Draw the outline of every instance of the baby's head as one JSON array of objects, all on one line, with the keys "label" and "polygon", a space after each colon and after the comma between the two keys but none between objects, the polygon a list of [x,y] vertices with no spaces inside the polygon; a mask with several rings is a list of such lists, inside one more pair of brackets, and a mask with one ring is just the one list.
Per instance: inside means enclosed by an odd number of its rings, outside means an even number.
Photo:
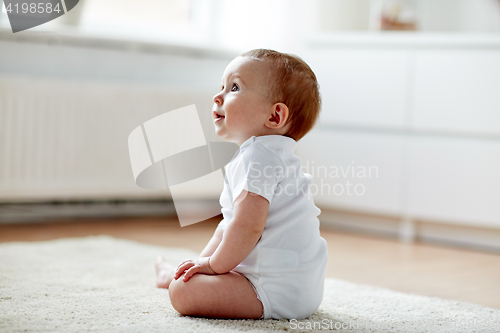
[{"label": "baby's head", "polygon": [[297,141],[310,131],[318,119],[321,101],[319,91],[319,87],[314,73],[304,61],[296,56],[265,49],[257,49],[244,53],[236,58],[227,66],[222,78],[222,89],[214,98],[213,116],[217,135],[228,141],[240,144],[252,136],[271,135],[282,135],[290,137]]}]

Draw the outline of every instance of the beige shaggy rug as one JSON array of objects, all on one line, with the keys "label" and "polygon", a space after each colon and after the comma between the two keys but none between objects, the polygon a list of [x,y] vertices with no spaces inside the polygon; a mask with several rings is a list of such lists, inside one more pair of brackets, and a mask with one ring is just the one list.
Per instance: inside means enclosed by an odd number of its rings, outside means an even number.
[{"label": "beige shaggy rug", "polygon": [[83,238],[71,238],[42,242],[17,242],[0,244],[0,332],[225,332],[244,331],[257,332],[274,331],[303,332],[336,330],[340,332],[500,332],[500,310],[488,308],[473,304],[407,294],[367,285],[360,285],[336,279],[327,279],[324,300],[318,311],[306,320],[218,320],[180,316],[170,305],[167,290],[156,289],[154,263],[159,253],[174,264],[197,254],[187,250],[147,245],[141,243],[104,236],[95,236]]}]

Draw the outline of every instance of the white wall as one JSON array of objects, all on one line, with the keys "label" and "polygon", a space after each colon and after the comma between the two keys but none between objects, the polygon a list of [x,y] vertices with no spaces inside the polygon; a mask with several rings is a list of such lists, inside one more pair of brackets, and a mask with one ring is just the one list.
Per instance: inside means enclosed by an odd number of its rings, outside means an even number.
[{"label": "white wall", "polygon": [[[113,40],[102,40],[81,36],[57,36],[24,33],[21,37],[0,34],[0,178],[0,201],[42,201],[64,199],[162,198],[170,196],[168,192],[141,189],[135,185],[128,154],[127,139],[131,131],[153,117],[195,103],[208,141],[217,141],[212,122],[212,96],[218,91],[223,70],[234,54],[222,51]],[[198,195],[213,198],[214,193],[200,189]]]}]

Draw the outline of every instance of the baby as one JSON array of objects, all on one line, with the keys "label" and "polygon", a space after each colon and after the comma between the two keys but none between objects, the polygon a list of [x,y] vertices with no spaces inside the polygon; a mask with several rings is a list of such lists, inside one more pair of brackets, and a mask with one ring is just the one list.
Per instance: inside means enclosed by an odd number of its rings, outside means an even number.
[{"label": "baby", "polygon": [[297,143],[314,125],[320,112],[320,98],[318,85],[315,75],[307,64],[298,57],[270,50],[258,49],[247,52],[236,58],[227,67],[223,75],[221,91],[214,97],[213,117],[216,135],[241,146],[225,168],[225,185],[220,199],[223,217],[211,239],[197,259],[183,261],[176,269],[159,257],[156,266],[158,287],[168,288],[172,306],[181,314],[214,318],[285,319],[303,319],[315,312],[322,301],[327,253],[326,241],[320,236],[318,215],[320,211],[313,202],[310,191],[311,175],[301,172],[301,160],[293,153]]}]

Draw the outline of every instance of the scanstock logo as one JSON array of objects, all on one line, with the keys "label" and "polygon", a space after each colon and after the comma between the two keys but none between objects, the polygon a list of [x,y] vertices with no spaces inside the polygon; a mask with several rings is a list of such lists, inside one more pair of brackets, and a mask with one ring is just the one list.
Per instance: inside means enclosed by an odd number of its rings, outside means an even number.
[{"label": "scanstock logo", "polygon": [[170,111],[151,119],[134,129],[128,137],[128,146],[132,170],[136,184],[142,188],[151,189],[165,189],[170,191],[181,226],[185,226],[206,220],[221,213],[221,206],[217,203],[211,204],[200,212],[192,213],[192,206],[183,204],[188,200],[196,199],[198,195],[209,192],[220,196],[223,189],[225,178],[224,167],[233,157],[240,147],[236,144],[227,142],[207,142],[195,104]]},{"label": "scanstock logo", "polygon": [[22,0],[4,0],[4,4],[10,23],[13,33],[29,29],[48,22],[65,14],[74,8],[78,4],[79,0],[40,0],[36,1]]}]

